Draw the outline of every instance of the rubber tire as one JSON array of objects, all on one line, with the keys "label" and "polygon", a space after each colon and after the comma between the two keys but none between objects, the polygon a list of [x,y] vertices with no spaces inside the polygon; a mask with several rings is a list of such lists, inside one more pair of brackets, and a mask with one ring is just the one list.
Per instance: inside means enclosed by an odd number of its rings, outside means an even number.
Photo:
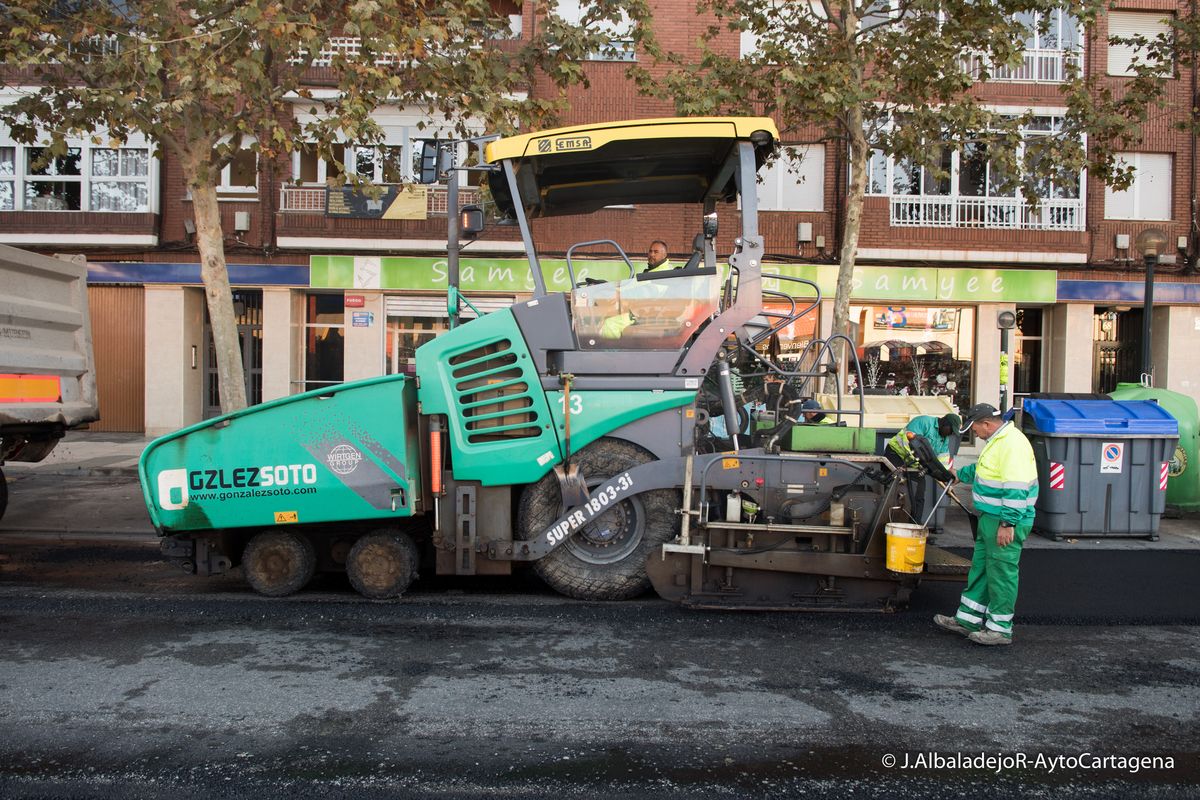
[{"label": "rubber tire", "polygon": [[8,492],[7,481],[2,469],[0,469],[0,519],[2,519],[6,510],[8,501]]},{"label": "rubber tire", "polygon": [[351,584],[364,597],[379,600],[399,598],[417,576],[419,553],[416,545],[407,533],[388,530],[366,534],[355,541],[345,561],[345,568]]},{"label": "rubber tire", "polygon": [[[638,493],[644,515],[642,539],[635,549],[622,559],[608,564],[590,564],[578,557],[564,544],[533,564],[535,572],[554,590],[569,597],[588,600],[625,600],[642,594],[651,586],[646,571],[647,557],[674,536],[677,523],[675,510],[679,505],[679,493],[674,490],[664,489]],[[622,440],[603,438],[590,444],[572,457],[589,483],[595,485],[596,479],[605,480],[628,469],[655,460],[651,454],[638,446]],[[559,481],[552,471],[523,491],[519,507],[517,535],[519,539],[529,539],[547,529],[562,513]],[[629,500],[624,500],[627,509],[633,507]]]},{"label": "rubber tire", "polygon": [[247,545],[242,556],[243,571],[247,581],[257,593],[271,597],[281,597],[295,593],[307,585],[315,573],[316,559],[314,548],[307,538],[297,532],[269,530],[256,534]]}]

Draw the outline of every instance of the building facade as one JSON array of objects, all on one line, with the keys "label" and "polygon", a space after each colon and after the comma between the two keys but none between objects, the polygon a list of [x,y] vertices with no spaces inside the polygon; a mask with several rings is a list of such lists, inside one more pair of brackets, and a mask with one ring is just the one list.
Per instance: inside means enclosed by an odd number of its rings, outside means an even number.
[{"label": "building facade", "polygon": [[[996,187],[985,153],[947,149],[941,156],[948,178],[878,155],[872,161],[851,314],[865,388],[880,393],[947,396],[960,406],[1001,400],[1002,348],[1008,355],[1009,403],[1031,392],[1103,392],[1140,374],[1144,264],[1134,245],[1140,232],[1153,227],[1166,232],[1170,246],[1157,265],[1152,323],[1155,384],[1200,398],[1200,362],[1189,353],[1200,334],[1200,281],[1191,272],[1198,253],[1196,140],[1175,125],[1189,115],[1197,79],[1190,67],[1170,83],[1167,110],[1146,126],[1141,146],[1122,157],[1137,170],[1133,186],[1118,193],[1082,172],[1050,187],[1040,206]],[[388,187],[377,205],[327,183],[335,168],[304,148],[287,159],[267,163],[245,150],[221,174],[220,201],[250,401],[259,402],[338,382],[411,369],[414,348],[445,330],[446,187],[414,185],[422,142],[439,131],[421,109],[392,107],[375,114],[387,137],[379,148],[346,143],[344,168]],[[219,400],[199,270],[191,203],[178,165],[139,138],[114,148],[99,135],[74,141],[67,155],[43,165],[39,148],[21,145],[0,128],[0,242],[48,253],[84,253],[88,259],[102,421],[98,428],[161,434],[218,414]],[[804,130],[785,133],[790,154],[767,170],[758,192],[773,301],[786,306],[797,277],[817,281],[826,298],[780,342],[785,352],[831,329],[833,286],[847,183],[845,147]],[[1130,70],[1131,51],[1107,44],[1109,32],[1155,34],[1164,16],[1187,11],[1186,5],[1159,0],[1125,0],[1087,32],[1061,12],[1030,38],[1022,67],[998,74],[981,92],[996,107],[1039,111],[1028,137],[1052,131],[1065,112],[1059,92],[1067,64],[1076,63],[1118,91]],[[611,238],[639,259],[652,239],[666,240],[673,255],[685,258],[700,221],[671,206],[607,208],[587,219],[534,221],[550,284],[568,288],[564,253],[576,242]],[[516,229],[491,226],[464,253],[463,290],[482,313],[526,296],[532,287]],[[671,115],[671,106],[636,93],[625,72],[636,51],[618,47],[586,64],[590,87],[572,89],[565,124]],[[668,46],[685,49],[705,25],[687,0],[656,0],[658,32]],[[530,35],[536,11],[511,16],[513,36]],[[736,231],[721,231],[717,249],[728,251]],[[753,41],[730,34],[729,48],[753,48]],[[1000,328],[1003,311],[1015,312],[1015,328]],[[584,267],[602,276],[608,267],[601,261]]]}]

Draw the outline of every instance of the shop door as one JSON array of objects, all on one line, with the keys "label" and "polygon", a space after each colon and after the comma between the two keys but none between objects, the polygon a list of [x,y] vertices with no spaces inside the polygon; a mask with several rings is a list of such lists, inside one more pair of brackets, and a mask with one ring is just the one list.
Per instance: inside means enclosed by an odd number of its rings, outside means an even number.
[{"label": "shop door", "polygon": [[145,370],[144,365],[144,289],[140,286],[88,286],[88,292],[98,401],[101,419],[88,425],[92,431],[141,433],[144,429]]},{"label": "shop door", "polygon": [[1107,310],[1096,314],[1094,322],[1093,391],[1099,393],[1107,393],[1115,389],[1119,382],[1138,382],[1141,374],[1141,351],[1140,347],[1142,320],[1141,308],[1123,311]]},{"label": "shop door", "polygon": [[[247,404],[254,405],[262,402],[262,314],[263,296],[261,290],[233,290],[233,297],[239,340],[241,346]],[[215,351],[207,309],[205,316],[205,353],[204,418],[209,419],[221,415],[219,387]]]},{"label": "shop door", "polygon": [[1018,307],[1015,347],[1013,351],[1012,370],[1014,405],[1018,405],[1025,396],[1043,391],[1044,364],[1046,359],[1044,331],[1049,327],[1049,311],[1041,308],[1025,307]]}]

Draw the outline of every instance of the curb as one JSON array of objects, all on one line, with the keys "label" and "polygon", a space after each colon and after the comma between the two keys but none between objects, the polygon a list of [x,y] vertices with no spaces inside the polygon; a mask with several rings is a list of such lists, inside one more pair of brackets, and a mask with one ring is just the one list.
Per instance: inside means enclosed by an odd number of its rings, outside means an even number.
[{"label": "curb", "polygon": [[17,463],[8,463],[3,466],[3,470],[8,474],[14,476],[33,476],[40,475],[70,477],[117,477],[138,478],[138,471],[136,467],[99,467],[49,466],[25,465]]},{"label": "curb", "polygon": [[81,531],[68,531],[46,528],[24,528],[10,530],[0,529],[0,541],[10,541],[23,539],[46,540],[65,542],[91,541],[116,542],[128,544],[158,544],[161,537],[153,531],[140,532],[95,530]]}]

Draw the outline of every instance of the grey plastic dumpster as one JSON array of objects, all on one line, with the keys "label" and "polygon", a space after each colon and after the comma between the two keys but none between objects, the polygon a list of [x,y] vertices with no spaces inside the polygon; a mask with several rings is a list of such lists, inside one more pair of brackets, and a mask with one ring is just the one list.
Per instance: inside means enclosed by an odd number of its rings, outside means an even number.
[{"label": "grey plastic dumpster", "polygon": [[1178,422],[1158,404],[1147,401],[1075,400],[1026,400],[1023,407],[1023,428],[1034,449],[1038,470],[1039,490],[1034,527],[1037,532],[1057,540],[1065,536],[1144,536],[1155,540],[1165,504],[1168,463],[1178,441]]}]

